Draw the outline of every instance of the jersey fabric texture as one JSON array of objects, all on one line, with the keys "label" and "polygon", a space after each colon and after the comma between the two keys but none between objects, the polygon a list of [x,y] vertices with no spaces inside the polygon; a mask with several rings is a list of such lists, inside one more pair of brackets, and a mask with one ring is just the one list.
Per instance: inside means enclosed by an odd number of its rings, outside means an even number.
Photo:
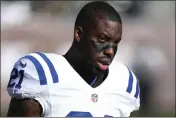
[{"label": "jersey fabric texture", "polygon": [[134,111],[139,109],[140,105],[140,99],[139,95],[140,93],[139,86],[139,82],[132,71],[126,66],[120,62],[113,61],[109,68],[109,73],[105,81],[97,87],[95,88],[92,87],[84,81],[84,80],[72,67],[62,55],[55,54],[51,53],[45,53],[37,52],[28,54],[18,60],[15,64],[11,73],[10,79],[7,88],[9,95],[13,98],[21,99],[26,98],[32,98],[36,100],[41,104],[43,111],[42,116],[47,117],[76,117],[80,116],[84,117],[126,117],[130,116],[130,113]]}]

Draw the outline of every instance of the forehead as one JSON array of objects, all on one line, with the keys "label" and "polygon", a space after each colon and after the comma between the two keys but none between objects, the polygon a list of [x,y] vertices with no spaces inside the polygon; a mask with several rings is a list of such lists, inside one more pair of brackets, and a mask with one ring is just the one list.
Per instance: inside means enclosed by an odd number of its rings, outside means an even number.
[{"label": "forehead", "polygon": [[97,33],[102,33],[106,34],[111,37],[116,38],[120,38],[122,34],[122,26],[119,22],[115,21],[113,21],[106,19],[95,19],[94,23],[93,24],[92,30]]}]

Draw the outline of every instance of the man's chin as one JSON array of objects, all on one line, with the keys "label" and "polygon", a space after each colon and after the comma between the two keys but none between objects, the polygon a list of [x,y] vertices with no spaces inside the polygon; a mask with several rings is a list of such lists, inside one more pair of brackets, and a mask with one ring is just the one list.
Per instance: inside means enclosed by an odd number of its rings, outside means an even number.
[{"label": "man's chin", "polygon": [[107,70],[102,70],[97,67],[95,67],[94,66],[93,71],[97,76],[100,75],[105,74],[103,73]]},{"label": "man's chin", "polygon": [[89,65],[87,67],[92,70],[93,73],[98,76],[99,75],[105,74],[104,73],[107,69],[108,71],[108,66],[106,69],[102,69],[98,64],[97,62],[92,63],[94,64],[90,63],[86,65]]}]

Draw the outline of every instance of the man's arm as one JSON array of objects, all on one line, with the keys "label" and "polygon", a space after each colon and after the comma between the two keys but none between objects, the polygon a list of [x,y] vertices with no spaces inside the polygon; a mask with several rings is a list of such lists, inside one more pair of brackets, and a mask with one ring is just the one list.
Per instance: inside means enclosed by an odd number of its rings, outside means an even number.
[{"label": "man's arm", "polygon": [[7,117],[40,117],[42,113],[42,108],[40,104],[40,103],[33,99],[18,99],[12,98],[10,103],[8,112]]}]

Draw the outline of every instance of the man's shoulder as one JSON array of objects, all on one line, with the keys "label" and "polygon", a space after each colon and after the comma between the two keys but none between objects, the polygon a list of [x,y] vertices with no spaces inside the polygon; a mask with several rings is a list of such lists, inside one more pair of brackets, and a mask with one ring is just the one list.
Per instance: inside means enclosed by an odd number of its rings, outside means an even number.
[{"label": "man's shoulder", "polygon": [[23,66],[24,66],[26,65],[21,62],[26,61],[32,61],[30,62],[37,64],[38,66],[40,62],[41,65],[44,61],[45,62],[48,64],[54,63],[52,62],[57,60],[57,62],[60,62],[60,60],[63,60],[63,56],[58,54],[52,53],[38,52],[32,52],[34,53],[29,53],[25,55],[24,55],[20,58],[19,58],[17,62],[19,63]]},{"label": "man's shoulder", "polygon": [[[114,79],[113,80],[111,84],[117,87],[116,91],[114,92],[119,92],[119,94],[123,95],[125,99],[129,100],[127,101],[133,101],[136,105],[136,101],[138,106],[139,100],[140,99],[139,96],[140,89],[139,86],[139,82],[137,78],[133,72],[128,66],[123,63],[119,61],[116,61],[112,63],[110,70],[110,77]],[[120,91],[117,91],[118,90]]]},{"label": "man's shoulder", "polygon": [[46,60],[50,59],[48,60],[53,59],[58,59],[63,58],[63,56],[59,54],[54,53],[40,52],[34,52],[27,54],[24,56],[23,57],[30,55],[28,56],[32,56],[36,58],[40,57],[41,58],[45,60]]},{"label": "man's shoulder", "polygon": [[61,55],[60,55],[52,53],[35,52],[34,53],[30,53],[25,55],[18,59],[13,68],[14,69],[19,70],[17,71],[23,70],[28,75],[34,79],[39,80],[41,84],[45,84],[48,77],[49,78],[50,74],[54,79],[54,80],[58,80],[56,67],[56,65],[60,64],[58,62],[62,63],[62,62],[58,60],[61,60]]},{"label": "man's shoulder", "polygon": [[114,70],[117,74],[117,71],[128,75],[131,71],[132,74],[134,74],[131,68],[127,65],[120,61],[115,61],[117,60],[113,61],[111,65],[110,66],[110,70],[114,72]]},{"label": "man's shoulder", "polygon": [[16,67],[20,69],[21,68],[20,64],[27,67],[23,68],[27,74],[34,77],[32,78],[38,78],[38,80],[42,80],[41,82],[45,84],[48,83],[52,84],[58,82],[59,78],[61,80],[62,77],[68,76],[68,75],[64,73],[71,73],[76,72],[69,68],[71,67],[65,58],[61,55],[53,53],[48,53],[38,52],[34,52],[36,53],[31,53],[26,55],[19,59],[16,65],[17,65]]},{"label": "man's shoulder", "polygon": [[119,61],[115,61],[117,60],[113,61],[111,65],[110,66],[110,71],[117,74],[118,73],[125,73],[123,74],[129,73],[128,68],[125,64]]},{"label": "man's shoulder", "polygon": [[[131,94],[131,91],[134,96],[135,92],[138,88],[138,80],[134,73],[128,66],[121,62],[117,61],[115,62],[113,62],[110,69],[110,77],[114,78],[116,78],[112,80],[115,80],[112,82],[117,84],[115,85],[118,85],[119,88],[122,88],[126,90],[126,92]],[[135,97],[137,96],[139,91],[138,90],[135,96]]]}]

